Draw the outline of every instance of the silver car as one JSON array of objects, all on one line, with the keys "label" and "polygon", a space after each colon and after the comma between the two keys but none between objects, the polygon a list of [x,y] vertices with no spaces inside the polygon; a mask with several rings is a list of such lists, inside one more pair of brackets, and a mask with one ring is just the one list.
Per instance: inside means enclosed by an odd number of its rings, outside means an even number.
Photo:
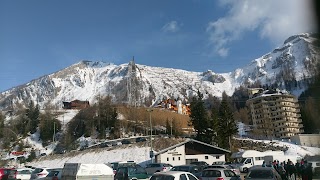
[{"label": "silver car", "polygon": [[148,174],[154,174],[156,172],[167,171],[171,170],[171,169],[173,166],[169,164],[163,163],[150,163],[152,164],[147,164],[146,168],[144,169],[146,170]]},{"label": "silver car", "polygon": [[31,177],[30,180],[43,178],[47,176],[48,175],[50,171],[55,170],[52,168],[37,168],[31,173]]},{"label": "silver car", "polygon": [[241,180],[240,176],[235,174],[234,172],[228,169],[222,168],[206,168],[208,169],[204,169],[201,174],[201,179],[204,180]]},{"label": "silver car", "polygon": [[198,178],[191,173],[190,172],[174,171],[168,171],[164,172],[157,172],[150,177],[150,180],[182,180],[180,179],[189,180],[198,180]]}]

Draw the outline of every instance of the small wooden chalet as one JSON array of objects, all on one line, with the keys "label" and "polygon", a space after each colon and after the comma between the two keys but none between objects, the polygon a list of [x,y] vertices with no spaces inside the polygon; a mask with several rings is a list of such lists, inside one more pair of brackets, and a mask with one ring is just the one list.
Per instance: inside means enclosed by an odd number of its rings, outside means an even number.
[{"label": "small wooden chalet", "polygon": [[84,101],[76,100],[72,100],[74,101],[67,102],[63,102],[63,109],[84,109],[88,107],[90,107],[89,101]]},{"label": "small wooden chalet", "polygon": [[189,164],[192,162],[198,161],[202,161],[206,162],[211,165],[213,162],[224,161],[226,160],[226,154],[231,153],[231,151],[211,145],[203,142],[192,139],[187,139],[187,140],[183,142],[162,150],[156,153],[155,154],[155,159],[154,161],[158,163],[168,163],[174,166],[178,165],[182,165]]}]

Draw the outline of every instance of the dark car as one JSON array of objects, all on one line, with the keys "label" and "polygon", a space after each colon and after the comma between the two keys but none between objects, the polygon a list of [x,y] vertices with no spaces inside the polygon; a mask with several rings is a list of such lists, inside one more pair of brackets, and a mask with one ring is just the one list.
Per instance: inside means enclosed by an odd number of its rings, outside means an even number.
[{"label": "dark car", "polygon": [[138,142],[142,142],[146,141],[146,138],[142,137],[138,137],[138,139],[137,137],[135,141]]},{"label": "dark car", "polygon": [[203,161],[196,161],[189,163],[192,164],[199,166],[208,166],[209,164]]},{"label": "dark car", "polygon": [[98,145],[100,146],[98,147],[102,148],[107,147],[111,147],[113,145],[110,143],[105,142]]},{"label": "dark car", "polygon": [[192,165],[187,165],[173,166],[171,170],[172,171],[180,171],[189,172],[193,174],[197,177],[200,177],[202,171],[201,167],[197,166],[198,165],[194,165],[190,164]]},{"label": "dark car", "polygon": [[120,142],[123,144],[131,144],[131,141],[127,139],[124,139]]},{"label": "dark car", "polygon": [[139,179],[146,179],[150,176],[147,175],[147,173],[144,168],[143,168],[139,165],[135,165],[131,166],[121,167],[118,168],[114,177],[114,180],[122,180]]},{"label": "dark car", "polygon": [[245,177],[246,180],[276,180],[280,180],[282,179],[278,172],[272,167],[251,167],[247,175]]},{"label": "dark car", "polygon": [[17,170],[8,168],[0,168],[0,180],[15,180],[16,178]]}]

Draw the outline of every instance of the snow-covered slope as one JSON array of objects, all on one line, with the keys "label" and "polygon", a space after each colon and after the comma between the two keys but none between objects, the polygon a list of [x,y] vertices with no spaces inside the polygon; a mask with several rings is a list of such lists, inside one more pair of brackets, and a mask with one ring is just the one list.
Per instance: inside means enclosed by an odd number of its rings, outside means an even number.
[{"label": "snow-covered slope", "polygon": [[[105,148],[97,150],[86,151],[82,151],[75,154],[71,156],[63,155],[52,156],[44,158],[39,159],[28,164],[37,167],[49,167],[54,168],[59,167],[63,167],[64,163],[68,162],[69,163],[73,162],[74,163],[107,163],[121,161],[134,161],[139,164],[143,166],[150,163],[150,159],[149,155],[150,147],[146,146],[139,147],[132,144],[128,146],[126,145],[117,149],[111,148]],[[285,153],[285,155],[291,155],[303,157],[307,155],[312,156],[320,154],[320,148],[312,147],[301,146],[290,143],[289,142],[273,141],[273,146],[285,146],[289,148]],[[251,141],[260,141],[266,143],[271,143],[268,141],[245,139]]]},{"label": "snow-covered slope", "polygon": [[290,90],[294,91],[297,96],[306,87],[299,84],[300,81],[311,77],[313,77],[315,64],[318,61],[316,41],[315,35],[307,34],[300,34],[289,38],[285,41],[284,45],[263,56],[252,61],[248,66],[237,69],[233,72],[217,74],[209,70],[205,72],[193,72],[177,69],[145,66],[131,62],[127,64],[116,65],[109,63],[100,62],[82,61],[55,73],[41,77],[23,85],[8,90],[0,94],[0,109],[14,109],[16,106],[28,104],[31,100],[43,107],[47,104],[62,107],[62,101],[71,101],[76,99],[83,100],[87,100],[93,103],[97,100],[98,95],[104,96],[108,95],[112,96],[114,100],[119,102],[149,106],[161,99],[166,98],[179,98],[183,100],[190,98],[198,89],[203,93],[205,98],[209,95],[221,97],[223,90],[230,96],[238,86],[259,81],[263,84],[270,84],[277,83],[279,87],[284,88],[287,82],[296,82],[295,88]]}]

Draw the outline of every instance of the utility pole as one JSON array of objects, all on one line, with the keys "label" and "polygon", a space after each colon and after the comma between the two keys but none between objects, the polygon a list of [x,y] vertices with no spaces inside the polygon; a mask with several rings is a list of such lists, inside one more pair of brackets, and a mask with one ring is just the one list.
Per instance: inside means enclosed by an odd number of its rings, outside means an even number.
[{"label": "utility pole", "polygon": [[54,126],[53,131],[53,142],[55,142],[55,123],[54,121],[54,125],[53,128]]},{"label": "utility pole", "polygon": [[152,125],[151,112],[154,110],[150,109],[147,109],[147,110],[149,113],[150,127],[150,153],[151,163],[153,163],[153,156],[154,156],[153,152],[152,141]]}]

